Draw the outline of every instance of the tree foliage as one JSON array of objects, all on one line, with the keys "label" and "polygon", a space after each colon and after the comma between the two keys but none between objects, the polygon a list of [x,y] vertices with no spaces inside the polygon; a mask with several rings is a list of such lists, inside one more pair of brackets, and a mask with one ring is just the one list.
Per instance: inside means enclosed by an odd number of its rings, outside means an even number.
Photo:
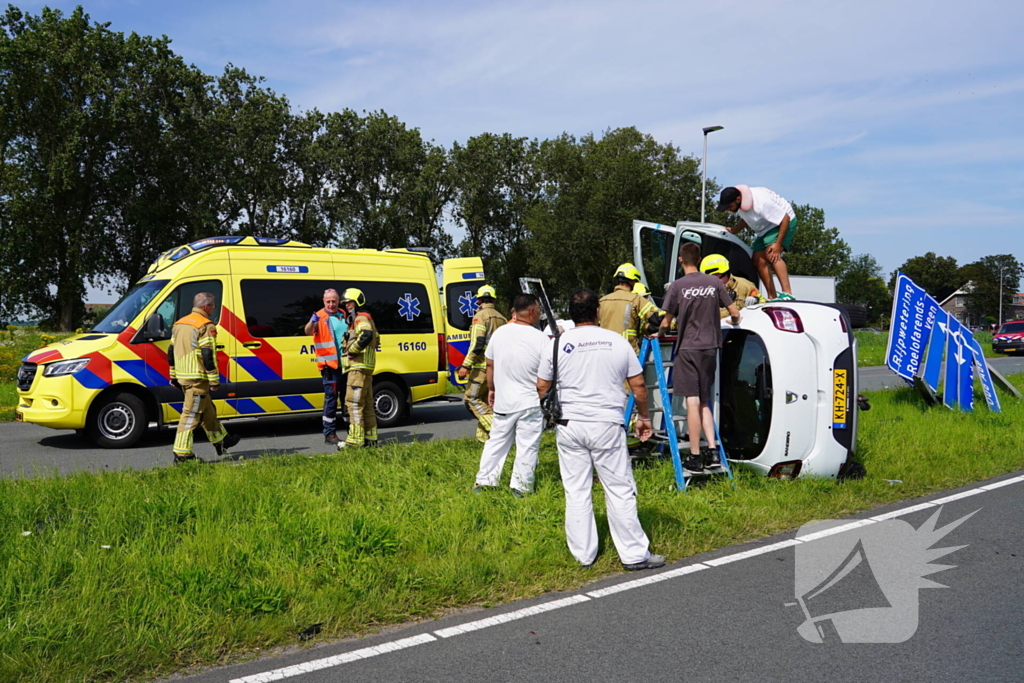
[{"label": "tree foliage", "polygon": [[892,306],[892,294],[883,277],[883,271],[874,257],[868,254],[859,254],[850,259],[837,283],[837,299],[840,303],[864,305],[867,309],[869,322],[877,322],[889,314]]},{"label": "tree foliage", "polygon": [[840,237],[838,228],[826,228],[825,215],[824,210],[808,205],[793,204],[798,221],[798,226],[793,238],[792,247],[786,254],[785,259],[790,273],[796,275],[841,277],[845,271],[850,260],[851,250],[848,244]]},{"label": "tree foliage", "polygon": [[966,299],[967,312],[972,321],[980,322],[987,317],[998,321],[1000,306],[1000,276],[1002,272],[1002,309],[1004,317],[1009,310],[1018,281],[1024,274],[1021,263],[1011,254],[1001,254],[986,256],[975,262],[963,266],[960,270],[960,276],[967,285],[968,295]]},{"label": "tree foliage", "polygon": [[902,272],[936,299],[941,302],[962,286],[965,282],[961,274],[960,269],[955,258],[938,256],[933,252],[928,252],[922,256],[916,256],[907,260],[895,271],[891,275],[889,282],[889,289],[895,289],[896,272]]}]

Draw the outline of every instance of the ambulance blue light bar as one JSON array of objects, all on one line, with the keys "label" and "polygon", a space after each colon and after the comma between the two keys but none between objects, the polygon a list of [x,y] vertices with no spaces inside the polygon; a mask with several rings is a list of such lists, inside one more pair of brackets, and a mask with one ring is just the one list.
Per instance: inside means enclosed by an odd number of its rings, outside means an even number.
[{"label": "ambulance blue light bar", "polygon": [[199,250],[213,246],[224,245],[235,245],[242,241],[246,237],[242,236],[218,236],[203,239],[192,242],[187,245],[193,250]]},{"label": "ambulance blue light bar", "polygon": [[254,238],[258,245],[273,246],[282,245],[287,243],[292,240],[285,238],[278,238],[258,237],[254,237]]},{"label": "ambulance blue light bar", "polygon": [[168,257],[171,262],[176,261],[186,256],[190,253],[189,249],[186,247],[182,247],[176,251]]}]

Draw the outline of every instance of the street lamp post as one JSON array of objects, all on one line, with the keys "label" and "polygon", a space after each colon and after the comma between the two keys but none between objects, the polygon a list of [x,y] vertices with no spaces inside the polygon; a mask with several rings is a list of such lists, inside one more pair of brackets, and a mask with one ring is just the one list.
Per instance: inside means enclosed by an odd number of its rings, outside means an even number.
[{"label": "street lamp post", "polygon": [[701,223],[705,223],[706,180],[707,162],[707,141],[709,133],[724,129],[724,126],[711,126],[703,128],[703,150],[702,173],[701,217]]},{"label": "street lamp post", "polygon": [[999,311],[996,329],[998,331],[1002,325],[1003,319],[1002,312],[1003,302],[1002,298],[1003,294],[1003,274],[1006,266],[1000,268],[999,285]]}]

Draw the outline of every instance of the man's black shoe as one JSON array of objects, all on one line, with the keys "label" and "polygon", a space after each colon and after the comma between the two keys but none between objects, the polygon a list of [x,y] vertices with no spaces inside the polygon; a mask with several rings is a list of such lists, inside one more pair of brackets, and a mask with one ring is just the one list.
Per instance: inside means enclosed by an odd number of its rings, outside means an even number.
[{"label": "man's black shoe", "polygon": [[222,456],[226,453],[228,449],[238,444],[241,437],[237,435],[228,434],[221,442],[214,444],[217,455]]},{"label": "man's black shoe", "polygon": [[683,463],[684,469],[695,473],[703,472],[703,462],[700,454],[690,454]]},{"label": "man's black shoe", "polygon": [[704,467],[707,468],[717,468],[721,467],[721,462],[717,448],[703,447],[701,450],[701,455]]},{"label": "man's black shoe", "polygon": [[648,569],[660,568],[665,565],[665,559],[663,556],[651,554],[644,562],[632,564],[623,564],[623,569],[627,571],[638,571]]},{"label": "man's black shoe", "polygon": [[336,448],[343,442],[339,438],[336,433],[332,433],[325,436],[325,445],[330,446]]}]

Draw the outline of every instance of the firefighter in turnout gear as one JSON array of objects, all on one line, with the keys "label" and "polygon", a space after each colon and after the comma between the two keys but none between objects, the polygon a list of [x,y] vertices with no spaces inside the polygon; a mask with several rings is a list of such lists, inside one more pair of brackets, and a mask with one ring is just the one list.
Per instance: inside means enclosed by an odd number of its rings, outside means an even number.
[{"label": "firefighter in turnout gear", "polygon": [[167,353],[171,380],[171,384],[182,389],[184,393],[184,400],[173,446],[174,462],[178,463],[198,459],[192,451],[194,430],[201,421],[209,441],[213,444],[218,455],[222,455],[231,447],[239,442],[240,437],[236,435],[229,436],[217,418],[210,394],[218,388],[220,379],[216,361],[216,325],[211,318],[215,307],[215,297],[209,293],[199,293],[194,297],[192,311],[174,324],[172,328],[172,340]]},{"label": "firefighter in turnout gear", "polygon": [[[723,255],[713,254],[704,258],[699,266],[701,272],[719,277],[736,306],[738,310],[758,303],[765,303],[765,299],[761,296],[753,283],[746,279],[731,274],[729,261]],[[726,308],[720,308],[720,317],[724,318],[730,315]]]},{"label": "firefighter in turnout gear", "polygon": [[599,320],[600,326],[623,336],[633,348],[635,353],[639,353],[641,342],[647,331],[649,325],[652,331],[657,330],[662,317],[656,306],[647,299],[634,291],[634,287],[640,280],[640,273],[632,263],[624,263],[616,271],[614,277],[615,287],[613,291],[600,299]]},{"label": "firefighter in turnout gear", "polygon": [[341,302],[349,327],[344,337],[344,349],[347,356],[347,385],[345,399],[350,424],[346,441],[338,445],[339,450],[344,447],[376,446],[378,438],[373,389],[373,375],[379,336],[370,313],[359,309],[367,304],[362,290],[350,287],[342,293]]},{"label": "firefighter in turnout gear", "polygon": [[495,289],[488,285],[482,285],[476,294],[479,305],[472,322],[470,346],[462,366],[458,369],[458,378],[463,381],[468,380],[465,393],[465,404],[478,421],[476,435],[477,441],[484,442],[488,441],[492,423],[493,410],[488,401],[489,391],[486,376],[486,361],[484,353],[494,331],[507,323],[507,319],[495,308]]}]

